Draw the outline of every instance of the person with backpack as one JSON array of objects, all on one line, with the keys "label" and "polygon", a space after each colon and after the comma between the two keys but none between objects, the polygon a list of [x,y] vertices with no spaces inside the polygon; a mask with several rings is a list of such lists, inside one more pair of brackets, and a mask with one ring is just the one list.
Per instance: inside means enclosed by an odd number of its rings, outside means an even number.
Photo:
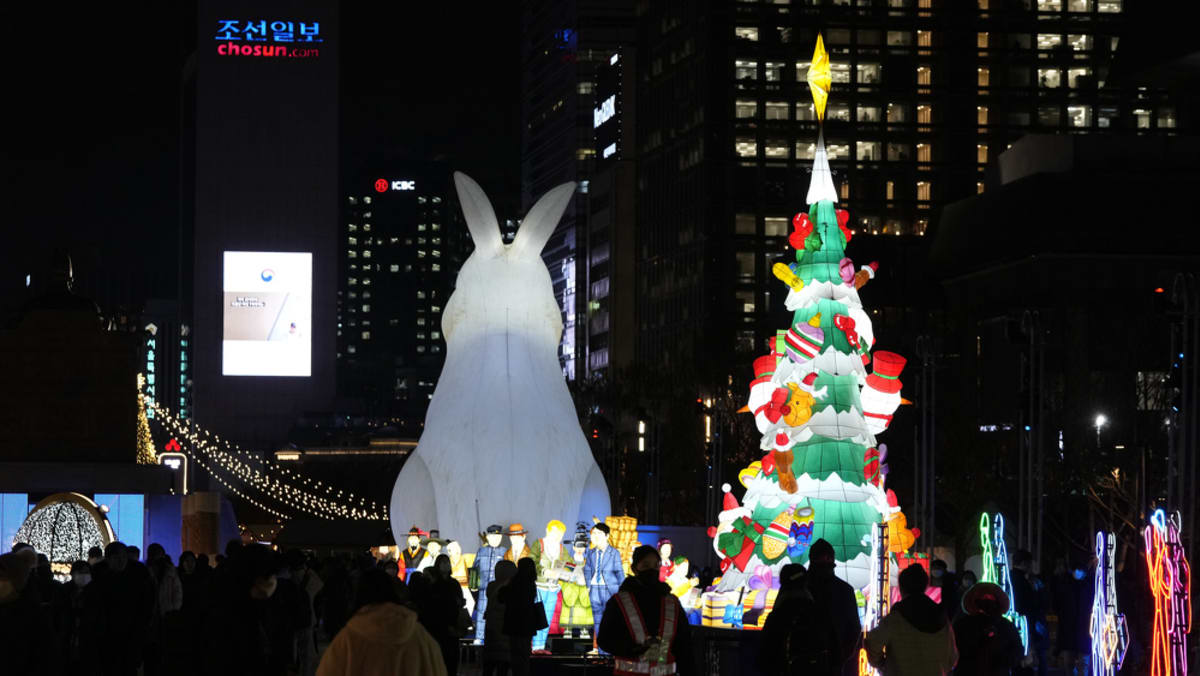
[{"label": "person with backpack", "polygon": [[969,590],[963,601],[963,609],[966,614],[955,621],[953,626],[959,658],[954,674],[958,676],[1008,676],[1021,660],[1023,649],[1018,631],[1004,615],[1009,610],[1010,600],[1002,588],[995,584],[985,582],[977,584]]},{"label": "person with backpack", "polygon": [[807,588],[808,571],[801,564],[787,564],[780,570],[780,588],[774,608],[765,621],[758,662],[759,669],[767,676],[835,676],[840,672],[836,656],[840,654],[836,633],[830,623],[816,613],[814,600]]},{"label": "person with backpack", "polygon": [[903,570],[899,577],[899,586],[902,598],[878,624],[866,634],[864,644],[870,664],[881,671],[884,676],[944,676],[950,673],[958,659],[953,631],[943,611],[925,593],[928,583],[928,575],[920,564],[913,564]]}]

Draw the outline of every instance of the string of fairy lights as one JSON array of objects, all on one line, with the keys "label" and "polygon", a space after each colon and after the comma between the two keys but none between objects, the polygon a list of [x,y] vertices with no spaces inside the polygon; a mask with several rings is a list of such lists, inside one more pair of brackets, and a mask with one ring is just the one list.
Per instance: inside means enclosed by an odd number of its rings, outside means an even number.
[{"label": "string of fairy lights", "polygon": [[[288,515],[267,506],[233,486],[235,482],[293,510],[305,512],[324,519],[368,519],[387,520],[387,510],[377,503],[303,475],[230,444],[216,435],[172,414],[169,409],[151,401],[149,405],[162,425],[173,433],[179,443],[192,451],[188,454],[193,457],[224,486],[251,503],[280,518],[287,519]],[[233,480],[226,480],[217,469],[229,475]]]}]

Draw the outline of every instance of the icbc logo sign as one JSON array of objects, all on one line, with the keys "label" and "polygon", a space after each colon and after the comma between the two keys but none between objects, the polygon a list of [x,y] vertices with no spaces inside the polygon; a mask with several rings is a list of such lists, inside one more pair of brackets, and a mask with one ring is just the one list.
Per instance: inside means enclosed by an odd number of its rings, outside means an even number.
[{"label": "icbc logo sign", "polygon": [[411,191],[415,190],[415,180],[398,180],[390,181],[380,178],[375,181],[374,186],[376,191],[380,193],[386,192],[389,188],[394,191]]}]

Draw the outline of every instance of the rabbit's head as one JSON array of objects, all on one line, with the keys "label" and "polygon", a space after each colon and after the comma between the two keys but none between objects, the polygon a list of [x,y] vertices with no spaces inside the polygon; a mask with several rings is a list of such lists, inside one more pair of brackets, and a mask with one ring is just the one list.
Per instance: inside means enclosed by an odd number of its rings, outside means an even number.
[{"label": "rabbit's head", "polygon": [[494,210],[480,186],[465,174],[455,172],[454,178],[464,216],[475,247],[458,274],[456,288],[445,309],[442,328],[448,343],[455,334],[469,335],[478,332],[517,332],[535,335],[551,344],[557,344],[562,332],[561,316],[547,267],[541,256],[541,251],[555,228],[574,192],[576,183],[566,183],[551,190],[539,199],[526,216],[511,244],[504,244]]}]

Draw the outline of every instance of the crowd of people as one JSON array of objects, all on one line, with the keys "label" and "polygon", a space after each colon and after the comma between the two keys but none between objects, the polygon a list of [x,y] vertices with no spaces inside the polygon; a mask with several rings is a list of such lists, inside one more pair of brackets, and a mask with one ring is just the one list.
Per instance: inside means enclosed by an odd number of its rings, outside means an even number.
[{"label": "crowd of people", "polygon": [[[5,666],[20,674],[96,673],[105,675],[162,674],[456,674],[461,645],[470,642],[472,622],[447,555],[439,555],[432,567],[401,577],[397,561],[342,555],[320,560],[296,549],[280,553],[264,545],[233,541],[213,562],[185,550],[176,564],[158,544],[150,544],[143,560],[137,548],[114,542],[70,566],[70,581],[58,582],[45,555],[20,542],[0,558],[0,634],[6,642]],[[1048,586],[1032,571],[1029,553],[1017,552],[1012,565],[1013,599],[994,583],[978,583],[970,571],[955,576],[942,561],[906,567],[898,577],[901,600],[863,637],[854,589],[835,575],[834,547],[822,539],[811,545],[809,567],[790,564],[781,569],[779,595],[762,633],[758,667],[766,674],[857,674],[860,649],[883,675],[1046,673],[1053,655],[1067,674],[1086,667],[1090,579],[1084,570],[1059,567]],[[596,647],[616,660],[616,669],[638,674],[669,663],[676,674],[695,673],[692,634],[684,608],[663,579],[659,550],[644,545],[633,552],[632,571],[606,606],[596,637]],[[497,562],[494,580],[486,585],[486,628],[481,656],[483,674],[529,674],[532,638],[547,622],[536,591],[537,569],[532,558]],[[1030,643],[1028,657],[1015,627],[1004,616],[1011,606],[1028,619]],[[1047,627],[1048,613],[1058,620],[1053,646]]]}]

